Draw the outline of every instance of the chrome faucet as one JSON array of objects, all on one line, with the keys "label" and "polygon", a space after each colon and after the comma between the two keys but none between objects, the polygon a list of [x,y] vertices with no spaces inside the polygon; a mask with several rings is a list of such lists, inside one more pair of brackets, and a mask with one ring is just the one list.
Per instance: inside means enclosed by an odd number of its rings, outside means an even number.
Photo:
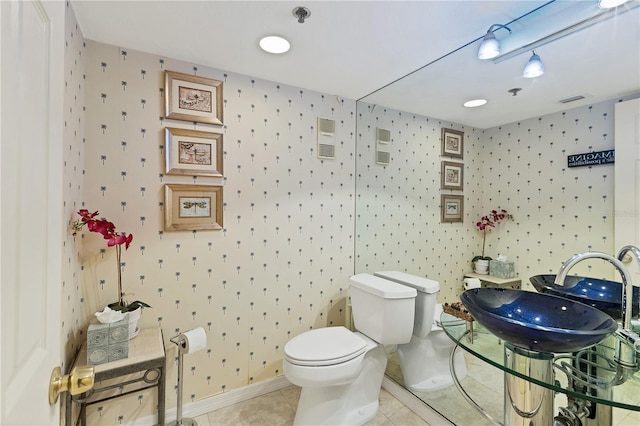
[{"label": "chrome faucet", "polygon": [[622,262],[626,254],[630,252],[635,255],[636,260],[640,263],[640,249],[637,247],[632,245],[629,245],[625,246],[621,249],[620,250],[618,254],[618,259]]},{"label": "chrome faucet", "polygon": [[[627,285],[622,289],[624,290],[623,297],[623,307],[628,318],[630,324],[623,323],[624,327],[630,329],[631,312],[632,308],[633,298],[633,285],[631,276],[629,274]],[[622,262],[626,255],[630,253],[634,255],[640,267],[640,249],[632,245],[628,245],[621,248],[617,256],[618,260]],[[625,300],[626,298],[627,306],[624,305]]]},{"label": "chrome faucet", "polygon": [[[622,295],[622,326],[616,331],[616,335],[627,343],[633,346],[633,352],[627,345],[623,346],[621,340],[616,350],[615,360],[624,367],[634,368],[636,365],[636,352],[640,352],[640,336],[633,332],[631,326],[633,295],[633,290],[632,277],[622,262],[618,259],[605,253],[597,252],[586,252],[575,255],[564,262],[556,276],[555,284],[564,286],[564,282],[570,269],[578,263],[584,260],[597,258],[608,261],[617,269],[621,276],[623,288]],[[640,263],[640,250],[631,246],[626,246],[620,251],[619,258],[624,257],[629,250],[636,255]]]},{"label": "chrome faucet", "polygon": [[[633,328],[629,325],[624,327],[624,329],[629,332],[622,333],[622,337],[632,344],[636,350],[636,351],[640,353],[640,336],[630,330]],[[618,259],[622,262],[627,254],[633,254],[640,267],[640,250],[637,246],[627,245],[622,248],[618,253]],[[631,316],[630,310],[631,311],[633,307],[633,284],[630,280],[627,286],[625,286],[623,296],[626,300],[628,306],[624,306],[625,312],[629,312],[628,317],[630,322]]]}]

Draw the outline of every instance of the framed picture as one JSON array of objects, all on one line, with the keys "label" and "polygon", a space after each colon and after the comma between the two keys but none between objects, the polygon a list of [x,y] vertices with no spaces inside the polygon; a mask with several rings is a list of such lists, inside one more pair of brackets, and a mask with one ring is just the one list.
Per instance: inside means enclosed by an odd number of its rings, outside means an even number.
[{"label": "framed picture", "polygon": [[441,195],[441,222],[444,223],[463,222],[463,208],[464,200],[462,195]]},{"label": "framed picture", "polygon": [[441,189],[462,190],[463,188],[463,176],[464,164],[455,162],[441,161]]},{"label": "framed picture", "polygon": [[165,231],[208,230],[221,230],[223,226],[223,186],[207,185],[165,184]]},{"label": "framed picture", "polygon": [[222,81],[186,74],[170,71],[165,71],[165,118],[219,125],[223,125],[223,85]]},{"label": "framed picture", "polygon": [[223,135],[219,133],[173,128],[165,128],[165,174],[223,177]]},{"label": "framed picture", "polygon": [[463,144],[464,132],[446,128],[441,128],[441,155],[453,157],[463,159]]}]

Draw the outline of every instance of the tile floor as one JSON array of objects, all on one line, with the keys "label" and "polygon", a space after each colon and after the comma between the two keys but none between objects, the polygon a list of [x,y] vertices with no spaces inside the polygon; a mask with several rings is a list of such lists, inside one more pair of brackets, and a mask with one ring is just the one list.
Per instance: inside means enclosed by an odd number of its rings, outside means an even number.
[{"label": "tile floor", "polygon": [[[277,426],[292,425],[301,388],[292,385],[281,390],[269,393],[256,398],[217,410],[196,418],[200,426]],[[495,419],[502,422],[503,410],[503,372],[465,352],[465,358],[467,366],[467,376],[460,381],[471,397],[476,401]],[[426,393],[415,392],[415,396],[449,419],[451,423],[444,421],[430,424],[433,426],[454,425],[467,426],[487,426],[492,425],[464,400],[454,385],[438,391]],[[366,426],[401,426],[422,425],[429,426],[429,424],[404,405],[388,392],[382,388],[380,398],[380,407],[376,417]],[[640,426],[640,412],[614,408],[612,425],[617,426]],[[389,378],[399,383],[404,379],[395,353],[389,357],[386,371]],[[558,394],[556,398],[556,407],[566,406],[566,395]],[[640,394],[640,382],[631,390],[634,395]]]},{"label": "tile floor", "polygon": [[[281,390],[269,393],[231,406],[219,409],[195,418],[199,426],[287,426],[293,424],[297,403],[300,393],[300,388],[292,385]],[[380,408],[375,418],[364,426],[444,426],[437,424],[430,425],[382,388],[380,398]],[[454,421],[459,426],[478,426],[491,424],[473,410],[467,410],[467,406],[455,404],[460,412]],[[631,412],[624,410],[614,410],[613,424],[617,426],[640,426],[640,412]],[[495,411],[501,410],[501,403],[493,407]],[[446,393],[441,396],[447,400]]]},{"label": "tile floor", "polygon": [[[281,390],[272,392],[231,406],[222,408],[195,418],[199,426],[285,426],[293,424],[297,403],[300,393],[300,388],[292,385]],[[380,404],[377,416],[365,425],[367,426],[430,426],[426,422],[386,391],[382,389],[380,397]]]}]

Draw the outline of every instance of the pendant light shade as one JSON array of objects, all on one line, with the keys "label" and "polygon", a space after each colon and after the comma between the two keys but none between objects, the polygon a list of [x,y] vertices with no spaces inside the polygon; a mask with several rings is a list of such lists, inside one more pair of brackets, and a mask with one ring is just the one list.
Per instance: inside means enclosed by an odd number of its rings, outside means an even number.
[{"label": "pendant light shade", "polygon": [[478,55],[478,59],[490,59],[495,57],[499,55],[500,51],[500,47],[499,43],[492,31],[488,31],[484,37],[479,48]]},{"label": "pendant light shade", "polygon": [[544,65],[541,60],[539,56],[533,51],[531,57],[524,68],[523,75],[526,78],[533,78],[538,77],[544,74],[545,70]]},{"label": "pendant light shade", "polygon": [[496,58],[500,53],[500,46],[499,42],[496,38],[494,32],[494,27],[505,28],[511,33],[511,30],[507,27],[503,25],[497,24],[493,24],[489,29],[485,35],[480,45],[478,52],[478,59],[483,59],[481,60]]}]

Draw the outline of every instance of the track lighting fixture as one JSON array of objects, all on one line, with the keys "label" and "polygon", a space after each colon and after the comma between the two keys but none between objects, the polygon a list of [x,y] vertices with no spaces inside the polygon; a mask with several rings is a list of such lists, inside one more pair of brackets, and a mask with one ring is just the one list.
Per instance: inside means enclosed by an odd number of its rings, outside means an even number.
[{"label": "track lighting fixture", "polygon": [[511,34],[511,30],[507,26],[499,24],[493,24],[488,30],[483,39],[480,45],[478,52],[478,59],[490,59],[495,57],[500,54],[500,47],[499,43],[494,34],[494,27],[503,28],[507,29]]},{"label": "track lighting fixture", "polygon": [[532,55],[526,65],[523,72],[523,76],[526,78],[533,78],[538,77],[544,74],[545,70],[544,65],[540,59],[539,55],[536,54],[535,51],[532,51]]},{"label": "track lighting fixture", "polygon": [[614,8],[627,2],[629,0],[599,0],[599,4],[598,4],[600,8],[605,9]]}]

